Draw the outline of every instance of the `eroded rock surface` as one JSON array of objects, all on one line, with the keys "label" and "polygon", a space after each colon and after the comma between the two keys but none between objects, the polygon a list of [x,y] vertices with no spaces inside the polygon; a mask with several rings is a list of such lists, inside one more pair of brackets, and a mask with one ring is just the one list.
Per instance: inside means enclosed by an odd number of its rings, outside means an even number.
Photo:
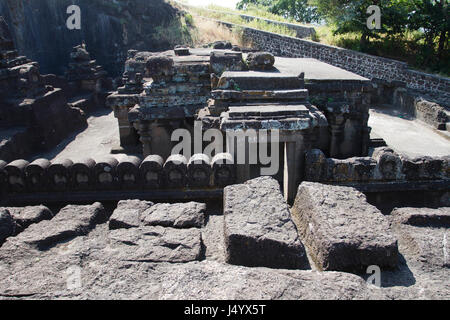
[{"label": "eroded rock surface", "polygon": [[204,225],[205,217],[204,212],[206,208],[205,204],[194,202],[188,202],[190,203],[174,204],[157,204],[145,211],[142,217],[142,221],[144,225],[153,226],[159,225],[169,227],[182,228],[201,227]]},{"label": "eroded rock surface", "polygon": [[103,205],[99,203],[86,206],[79,206],[69,205],[64,208],[51,220],[46,220],[32,225],[16,237],[9,239],[4,246],[9,247],[13,245],[20,245],[24,244],[36,248],[43,249],[61,242],[66,241],[78,236],[86,234],[95,227],[96,223],[103,217],[104,211]]},{"label": "eroded rock surface", "polygon": [[129,200],[127,201],[121,201],[111,217],[109,224],[111,229],[125,228],[129,228],[141,226],[161,226],[179,228],[190,228],[194,227],[199,228],[203,226],[205,221],[205,213],[206,205],[201,203],[194,202],[175,204],[154,204],[150,202],[135,200]]},{"label": "eroded rock surface", "polygon": [[248,266],[259,266],[292,269],[304,269],[309,267],[303,245],[298,236],[297,230],[292,220],[288,207],[283,198],[278,182],[270,177],[261,177],[239,185],[227,186],[224,191],[224,225],[226,245],[227,262],[232,264]]},{"label": "eroded rock surface", "polygon": [[15,226],[14,221],[9,211],[5,209],[0,209],[0,245],[9,237],[14,234],[15,230]]},{"label": "eroded rock surface", "polygon": [[140,215],[144,212],[154,204],[151,202],[136,200],[123,200],[125,201],[120,201],[116,209],[113,213],[109,221],[109,225],[110,229],[114,229],[127,228],[137,227],[141,225]]},{"label": "eroded rock surface", "polygon": [[33,224],[38,223],[44,220],[49,220],[54,216],[51,210],[44,206],[29,206],[27,207],[10,207],[4,208],[9,211],[16,225],[16,234],[21,232],[28,227]]},{"label": "eroded rock surface", "polygon": [[143,227],[126,229],[114,230],[109,233],[112,248],[118,250],[118,255],[122,260],[131,261],[162,262],[170,262],[175,263],[199,260],[201,256],[201,232],[197,229],[181,229],[165,228],[160,227]]},{"label": "eroded rock surface", "polygon": [[310,254],[320,270],[351,271],[365,270],[367,266],[374,265],[391,268],[397,266],[398,256],[397,240],[391,231],[388,222],[379,210],[366,202],[365,195],[352,188],[326,185],[304,181],[299,188],[292,212],[300,234],[301,238],[310,250]]},{"label": "eroded rock surface", "polygon": [[435,209],[427,208],[414,208],[408,207],[406,208],[398,208],[394,209],[391,215],[394,220],[399,223],[403,224],[407,224],[415,226],[432,226],[448,228],[450,227],[450,207],[444,207]]}]

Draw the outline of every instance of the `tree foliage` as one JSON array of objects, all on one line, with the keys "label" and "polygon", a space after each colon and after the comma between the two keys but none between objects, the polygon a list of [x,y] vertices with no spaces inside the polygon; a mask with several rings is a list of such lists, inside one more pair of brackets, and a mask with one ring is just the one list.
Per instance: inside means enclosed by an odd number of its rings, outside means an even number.
[{"label": "tree foliage", "polygon": [[246,9],[250,5],[254,5],[266,8],[270,12],[298,22],[308,23],[320,21],[320,16],[317,11],[315,7],[310,5],[308,0],[241,0],[237,5],[237,9]]},{"label": "tree foliage", "polygon": [[[449,46],[450,28],[449,0],[241,0],[237,8],[244,9],[250,5],[256,5],[264,7],[270,12],[302,22],[311,22],[325,20],[328,25],[332,26],[334,35],[343,34],[359,34],[359,50],[371,53],[378,52],[377,46],[383,46],[388,49],[387,44],[394,43],[399,40],[404,42],[405,51],[416,57],[417,66],[433,66],[434,71],[443,69],[446,73],[450,72],[450,50]],[[370,5],[377,5],[381,10],[381,29],[368,29],[367,22],[369,15],[367,10]],[[417,42],[413,43],[404,36],[408,33],[415,32]]]}]

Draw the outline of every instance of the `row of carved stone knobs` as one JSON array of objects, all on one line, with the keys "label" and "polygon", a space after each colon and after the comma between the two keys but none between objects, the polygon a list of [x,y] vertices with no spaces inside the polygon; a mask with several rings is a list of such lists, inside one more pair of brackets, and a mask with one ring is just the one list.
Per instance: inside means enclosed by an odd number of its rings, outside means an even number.
[{"label": "row of carved stone knobs", "polygon": [[2,192],[53,192],[99,190],[120,190],[157,189],[178,189],[187,187],[194,188],[207,188],[216,187],[221,188],[235,182],[236,168],[231,154],[223,153],[217,155],[212,159],[204,154],[196,154],[188,160],[183,155],[172,155],[164,162],[159,155],[151,155],[143,160],[133,156],[124,157],[119,160],[111,156],[97,162],[90,158],[75,162],[67,159],[51,161],[45,159],[39,159],[30,163],[25,160],[16,160],[8,164],[0,159],[0,183]]}]

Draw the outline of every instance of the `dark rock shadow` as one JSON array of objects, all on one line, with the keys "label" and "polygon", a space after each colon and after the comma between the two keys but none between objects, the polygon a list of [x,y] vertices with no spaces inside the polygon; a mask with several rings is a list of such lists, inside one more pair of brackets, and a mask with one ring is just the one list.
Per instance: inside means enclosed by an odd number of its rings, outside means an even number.
[{"label": "dark rock shadow", "polygon": [[[53,159],[66,148],[68,144],[75,140],[78,135],[87,129],[88,125],[86,122],[86,125],[75,131],[70,134],[57,145],[50,150],[46,150],[30,157],[29,162],[33,161],[40,158]],[[99,110],[97,110],[90,113],[86,114],[86,120],[90,117],[98,117],[105,116],[111,113],[113,111],[110,109],[102,108]]]},{"label": "dark rock shadow", "polygon": [[[403,255],[399,253],[398,264],[397,268],[390,270],[381,270],[381,287],[383,288],[398,287],[396,286],[405,287],[409,287],[415,285],[416,281],[413,273],[408,266],[406,261]],[[357,274],[360,276],[366,281],[372,274]]]}]

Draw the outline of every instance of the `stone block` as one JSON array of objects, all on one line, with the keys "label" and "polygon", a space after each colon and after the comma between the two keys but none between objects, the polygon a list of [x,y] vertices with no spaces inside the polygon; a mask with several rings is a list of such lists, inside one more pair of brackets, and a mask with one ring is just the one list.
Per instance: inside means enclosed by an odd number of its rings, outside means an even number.
[{"label": "stone block", "polygon": [[302,240],[309,249],[310,255],[320,270],[359,272],[364,272],[369,265],[376,265],[382,268],[393,268],[397,265],[398,253],[397,241],[391,231],[387,220],[377,208],[367,203],[365,195],[353,188],[327,185],[311,182],[304,182],[299,186],[298,193],[292,211],[296,223]]},{"label": "stone block", "polygon": [[93,205],[79,206],[71,205],[64,207],[52,220],[45,220],[30,226],[17,236],[7,241],[13,244],[23,244],[40,250],[44,250],[57,244],[74,238],[80,236],[85,235],[91,231],[100,220],[104,218],[104,209],[101,203],[94,203]]},{"label": "stone block", "polygon": [[16,226],[12,217],[9,211],[3,208],[0,208],[0,245],[9,237],[13,235],[14,235],[16,227]]},{"label": "stone block", "polygon": [[397,208],[392,211],[391,216],[394,221],[398,223],[424,227],[435,227],[450,228],[450,207],[443,207],[434,209],[430,208],[418,208],[406,207],[404,208]]},{"label": "stone block", "polygon": [[163,168],[164,162],[161,156],[157,155],[150,155],[144,159],[140,166],[140,170],[144,188],[149,189],[156,189],[162,186],[164,182],[164,175]]},{"label": "stone block", "polygon": [[141,213],[141,221],[144,226],[160,226],[178,228],[200,228],[204,226],[206,205],[202,203],[192,202],[187,203],[173,204],[156,204]]},{"label": "stone block", "polygon": [[47,171],[49,188],[53,191],[60,191],[62,192],[68,190],[70,186],[70,171],[74,161],[67,159],[58,159],[53,161]]},{"label": "stone block", "polygon": [[16,225],[16,230],[15,235],[21,232],[30,226],[30,225],[38,223],[44,220],[48,220],[52,219],[54,215],[51,210],[46,207],[41,205],[41,206],[14,207],[5,208],[11,215]]},{"label": "stone block", "polygon": [[282,194],[278,182],[270,177],[261,177],[242,184],[229,186],[224,189],[224,228],[226,243],[226,261],[231,264],[253,267],[261,266],[265,267],[291,269],[305,269],[309,266],[303,245],[298,236],[296,228]]},{"label": "stone block", "polygon": [[141,220],[141,215],[152,206],[154,206],[152,202],[137,200],[123,200],[119,202],[117,207],[114,211],[109,221],[109,229],[113,230],[114,229],[129,228],[138,227],[142,225]]},{"label": "stone block", "polygon": [[111,243],[112,250],[117,250],[116,258],[120,260],[139,262],[161,262],[180,263],[200,260],[202,252],[201,239],[201,232],[197,229],[186,229],[182,230],[162,227],[138,227],[140,228],[123,229],[113,230],[109,232],[109,239]]}]

